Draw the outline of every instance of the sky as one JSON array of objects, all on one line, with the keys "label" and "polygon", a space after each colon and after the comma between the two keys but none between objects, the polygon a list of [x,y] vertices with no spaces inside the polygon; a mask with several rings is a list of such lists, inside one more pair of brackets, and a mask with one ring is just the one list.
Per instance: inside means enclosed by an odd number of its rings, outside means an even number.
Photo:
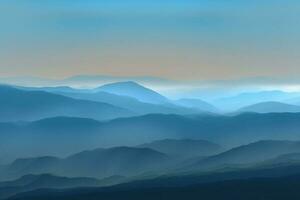
[{"label": "sky", "polygon": [[38,76],[52,78],[61,78],[81,74],[97,74],[119,76],[154,76],[178,80],[215,80],[238,79],[252,77],[296,78],[300,71],[300,4],[299,0],[253,0],[249,1],[241,0],[1,0],[0,8],[0,76]]}]

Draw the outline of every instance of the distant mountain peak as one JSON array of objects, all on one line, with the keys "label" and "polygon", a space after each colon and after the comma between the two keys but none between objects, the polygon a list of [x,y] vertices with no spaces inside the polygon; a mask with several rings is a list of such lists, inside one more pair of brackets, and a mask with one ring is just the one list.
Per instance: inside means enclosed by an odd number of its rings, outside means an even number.
[{"label": "distant mountain peak", "polygon": [[169,100],[165,97],[155,91],[145,87],[133,81],[126,81],[124,82],[119,82],[107,84],[97,88],[96,90],[98,91],[102,91],[118,95],[131,97],[137,99],[142,102],[157,104],[164,104],[169,102]]},{"label": "distant mountain peak", "polygon": [[129,89],[125,87],[134,87],[142,89],[151,90],[141,85],[136,82],[132,81],[121,81],[123,82],[118,82],[106,84],[102,86],[101,86],[97,89],[110,88],[114,87],[114,88],[118,87],[122,87],[127,89]]},{"label": "distant mountain peak", "polygon": [[117,85],[116,84],[122,85],[126,85],[135,86],[141,87],[145,88],[143,86],[133,81],[121,81],[123,82],[111,83],[113,84]]}]

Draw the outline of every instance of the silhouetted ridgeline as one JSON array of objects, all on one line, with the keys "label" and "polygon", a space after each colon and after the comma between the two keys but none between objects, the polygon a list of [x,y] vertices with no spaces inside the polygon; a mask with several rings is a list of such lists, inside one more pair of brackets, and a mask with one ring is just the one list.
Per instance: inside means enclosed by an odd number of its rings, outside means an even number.
[{"label": "silhouetted ridgeline", "polygon": [[[108,84],[92,89],[76,89],[68,87],[41,87],[41,88],[0,85],[0,181],[0,199],[31,200],[37,199],[42,200],[53,199],[57,200],[116,199],[208,199],[298,199],[300,186],[300,106],[284,103],[291,97],[295,97],[299,94],[276,91],[268,91],[256,93],[246,93],[231,97],[215,100],[216,105],[226,105],[219,108],[198,98],[186,98],[171,100],[156,92],[132,81]],[[221,115],[215,113],[241,106],[245,106],[234,113]]]},{"label": "silhouetted ridgeline", "polygon": [[97,149],[90,151],[84,151],[80,153],[72,155],[63,159],[48,156],[41,157],[17,159],[17,160],[10,164],[5,166],[0,172],[0,179],[13,179],[29,174],[40,174],[49,173],[61,176],[78,177],[93,177],[102,178],[116,175],[131,176],[140,174],[144,172],[161,170],[170,164],[171,160],[164,154],[151,149],[144,148],[122,147],[114,147],[116,148],[102,149]]},{"label": "silhouetted ridgeline", "polygon": [[[42,157],[18,159],[11,164],[4,166],[0,171],[1,179],[11,179],[20,177],[29,174],[40,174],[49,173],[61,176],[80,177],[95,177],[100,178],[119,175],[126,176],[138,176],[147,174],[152,176],[171,173],[185,173],[204,172],[220,170],[227,168],[241,168],[271,166],[275,166],[279,163],[284,163],[286,164],[299,162],[299,156],[295,156],[300,152],[300,142],[288,141],[261,141],[238,147],[229,150],[215,155],[213,153],[220,150],[219,145],[214,145],[214,150],[209,142],[189,141],[184,140],[175,142],[183,147],[185,144],[187,149],[191,143],[198,143],[198,148],[195,148],[195,152],[187,151],[188,155],[181,154],[180,156],[174,156],[174,151],[169,152],[169,156],[150,148],[117,147],[108,149],[97,149],[90,151],[85,151],[75,154],[63,159],[46,156]],[[170,143],[165,141],[158,141],[152,144],[160,144],[153,147],[157,149],[159,147],[163,150],[170,146]],[[202,148],[211,151],[211,156],[204,157],[198,150]]]},{"label": "silhouetted ridgeline", "polygon": [[47,190],[41,190],[20,194],[9,199],[18,200],[39,200],[41,199],[46,200],[50,199],[63,200],[83,200],[88,199],[92,200],[97,199],[116,200],[123,199],[138,200],[142,199],[151,200],[155,199],[170,200],[181,200],[187,198],[193,200],[193,199],[197,200],[202,198],[206,199],[217,200],[240,199],[246,200],[261,199],[271,200],[294,199],[299,199],[300,195],[299,191],[300,175],[276,178],[256,178],[244,180],[231,180],[212,183],[192,185],[181,187],[163,187],[143,188],[142,185],[131,188],[114,187],[110,188],[90,189],[75,189],[63,191]]},{"label": "silhouetted ridgeline", "polygon": [[214,115],[188,116],[170,115],[154,114],[129,118],[118,119],[106,122],[99,122],[88,119],[62,117],[47,119],[35,122],[23,123],[0,123],[0,143],[5,151],[0,157],[2,161],[22,157],[51,155],[64,156],[79,151],[101,147],[129,145],[132,146],[167,138],[172,139],[185,139],[185,138],[206,140],[227,146],[237,146],[260,140],[276,139],[283,140],[300,140],[300,113],[276,113],[260,114],[250,113],[233,116],[220,116]]},{"label": "silhouetted ridgeline", "polygon": [[128,116],[132,116],[135,114],[128,110],[110,104],[83,100],[74,99],[60,95],[54,94],[48,92],[40,91],[30,91],[22,90],[7,86],[2,85],[0,88],[0,111],[0,121],[29,121],[51,117],[60,116],[81,117],[94,118],[92,119],[104,120]]},{"label": "silhouetted ridgeline", "polygon": [[0,182],[0,199],[4,199],[14,195],[18,193],[35,190],[41,188],[55,188],[57,189],[81,187],[93,187],[99,186],[101,185],[101,181],[93,178],[71,178],[54,176],[50,174],[42,174],[40,175],[26,175],[14,181]]}]

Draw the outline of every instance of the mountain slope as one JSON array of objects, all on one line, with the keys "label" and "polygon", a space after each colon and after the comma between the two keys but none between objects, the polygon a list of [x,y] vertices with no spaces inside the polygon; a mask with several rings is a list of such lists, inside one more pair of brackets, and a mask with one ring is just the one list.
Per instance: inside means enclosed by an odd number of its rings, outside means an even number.
[{"label": "mountain slope", "polygon": [[172,156],[187,157],[194,157],[207,156],[219,153],[224,149],[221,146],[208,141],[200,140],[182,139],[184,140],[166,139],[164,140],[154,141],[154,142],[143,144],[137,147],[141,147],[153,149],[164,153]]},{"label": "mountain slope", "polygon": [[121,146],[125,145],[130,146],[134,146],[151,142],[155,140],[170,139],[193,139],[206,140],[220,144],[229,147],[246,144],[260,140],[300,140],[300,113],[270,113],[266,114],[250,113],[245,113],[234,116],[207,115],[195,116],[185,116],[156,114],[127,118],[117,119],[101,123],[94,120],[73,118],[56,118],[41,120],[36,122],[24,123],[0,123],[0,144],[1,148],[0,155],[0,162],[2,162],[22,157],[33,157],[47,155],[60,156],[64,157],[74,152],[101,147]]},{"label": "mountain slope", "polygon": [[209,112],[216,112],[218,109],[214,106],[213,105],[206,102],[200,99],[194,99],[182,98],[184,99],[179,99],[173,102],[175,103],[175,104],[186,107],[191,108],[197,108],[197,109]]},{"label": "mountain slope", "polygon": [[271,113],[290,112],[300,112],[300,106],[293,105],[277,102],[264,102],[260,103],[244,107],[244,108],[239,109],[239,112],[249,112],[266,113]]},{"label": "mountain slope", "polygon": [[274,101],[278,102],[283,102],[287,99],[299,96],[299,93],[291,93],[275,90],[273,91],[263,91],[257,92],[241,93],[235,96],[227,97],[215,100],[214,104],[221,108],[225,110],[235,110],[252,104],[256,104],[262,102]]},{"label": "mountain slope", "polygon": [[[158,169],[164,165],[168,161],[169,161],[168,157],[164,154],[151,149],[143,148],[121,147],[116,147],[108,149],[98,149],[91,151],[86,151],[73,155],[69,157],[64,160],[64,167],[69,168],[68,173],[77,175],[82,173],[81,177],[82,176],[90,176],[105,177],[115,175],[125,175],[123,176],[138,174],[146,171]],[[72,167],[76,164],[76,168]]]},{"label": "mountain slope", "polygon": [[129,111],[106,103],[102,103],[83,100],[77,100],[63,96],[41,91],[27,91],[21,90],[6,86],[0,86],[0,121],[14,121],[23,120],[30,121],[49,117],[60,116],[68,116],[85,117],[92,118],[100,120],[109,119],[120,117],[129,116],[133,114]]},{"label": "mountain slope", "polygon": [[100,102],[107,103],[120,107],[125,108],[141,115],[146,114],[154,113],[173,114],[195,114],[201,112],[205,110],[196,109],[192,109],[180,106],[178,106],[170,104],[165,104],[163,105],[159,104],[155,104],[142,102],[134,98],[126,96],[124,96],[113,94],[106,92],[54,92],[71,98],[87,100]]},{"label": "mountain slope", "polygon": [[[129,118],[112,120],[104,126],[112,130],[114,135],[125,142],[130,140],[129,136],[133,137],[135,141],[139,138],[144,141],[145,141],[144,137],[154,140],[158,140],[167,138],[174,139],[190,138],[191,139],[199,139],[211,141],[221,144],[232,145],[246,144],[255,141],[267,139],[299,139],[300,121],[300,113],[271,113],[265,114],[246,113],[233,116],[210,115],[192,116],[166,115],[154,114]],[[124,133],[125,128],[130,134],[128,135]]]},{"label": "mountain slope", "polygon": [[49,174],[43,174],[39,175],[26,175],[14,181],[0,182],[0,199],[8,198],[9,197],[14,195],[18,193],[30,191],[35,190],[41,188],[52,188],[61,189],[65,188],[84,187],[89,187],[98,186],[102,183],[99,180],[91,178],[71,178],[54,176]]},{"label": "mountain slope", "polygon": [[145,172],[160,169],[169,163],[170,159],[164,154],[151,149],[144,148],[122,147],[113,147],[115,148],[103,149],[97,149],[90,151],[86,151],[61,159],[53,157],[42,157],[32,158],[18,159],[11,164],[2,169],[0,173],[1,177],[6,179],[17,178],[27,174],[38,174],[49,173],[62,176],[77,177],[97,177],[101,178],[118,175],[128,176],[135,175]]},{"label": "mountain slope", "polygon": [[0,144],[1,148],[0,155],[0,162],[3,164],[21,157],[34,157],[47,155],[60,156],[65,156],[70,154],[76,152],[91,148],[96,148],[105,144],[105,140],[100,138],[102,137],[101,130],[102,123],[95,120],[83,118],[56,117],[54,118],[49,118],[32,122],[20,123],[0,123]]},{"label": "mountain slope", "polygon": [[160,187],[148,187],[144,188],[143,186],[128,187],[124,186],[125,187],[95,188],[75,189],[62,191],[54,190],[42,190],[19,194],[12,198],[12,200],[41,200],[39,199],[48,200],[52,199],[59,200],[86,200],[84,199],[95,200],[99,199],[114,200],[125,199],[136,200],[145,199],[143,200],[164,199],[180,200],[185,199],[193,200],[204,199],[217,200],[240,199],[246,200],[261,199],[273,200],[292,199],[300,199],[299,189],[300,175],[296,175],[294,176],[289,176],[273,178],[256,178],[237,180],[231,180],[202,184],[196,184],[180,187],[168,187],[164,186]]},{"label": "mountain slope", "polygon": [[201,160],[193,165],[192,168],[196,169],[203,169],[218,168],[223,167],[227,165],[239,165],[252,164],[261,162],[266,161],[270,159],[276,158],[278,156],[291,153],[300,152],[300,142],[286,141],[274,141],[268,140],[270,141],[261,141],[242,146],[237,147],[225,152],[218,155],[209,157],[205,159]]},{"label": "mountain slope", "polygon": [[120,82],[109,84],[104,85],[96,89],[97,91],[101,91],[119,95],[131,97],[143,102],[155,104],[164,104],[169,102],[169,100],[163,96],[156,92],[134,82],[128,81],[130,82]]}]

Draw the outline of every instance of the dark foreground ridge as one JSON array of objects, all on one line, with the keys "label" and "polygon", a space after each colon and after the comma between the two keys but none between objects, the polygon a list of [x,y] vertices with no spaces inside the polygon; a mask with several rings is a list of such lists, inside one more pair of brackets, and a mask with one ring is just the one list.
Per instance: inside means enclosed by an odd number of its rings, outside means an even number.
[{"label": "dark foreground ridge", "polygon": [[125,189],[115,187],[98,189],[94,188],[89,189],[61,190],[39,190],[32,192],[20,194],[10,199],[11,200],[88,200],[97,200],[101,199],[110,200],[117,200],[121,199],[126,200],[152,200],[156,199],[165,200],[180,200],[188,198],[190,200],[208,199],[211,200],[226,200],[230,199],[241,200],[251,200],[258,199],[271,200],[294,199],[300,199],[300,194],[299,190],[300,186],[300,175],[293,176],[278,178],[256,178],[245,180],[233,180],[189,186],[185,187],[167,188],[162,187],[160,188],[129,188]]}]

